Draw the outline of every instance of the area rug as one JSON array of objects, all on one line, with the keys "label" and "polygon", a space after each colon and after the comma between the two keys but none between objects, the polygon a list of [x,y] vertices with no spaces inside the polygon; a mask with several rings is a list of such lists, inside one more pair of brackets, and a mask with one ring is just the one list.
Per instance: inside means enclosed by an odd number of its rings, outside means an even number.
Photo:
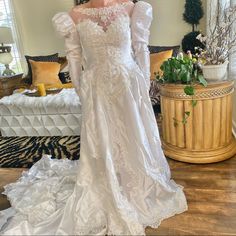
[{"label": "area rug", "polygon": [[42,155],[47,154],[52,156],[52,158],[63,159],[67,158],[71,160],[78,160],[80,151],[80,136],[71,136],[69,137],[0,137],[0,168],[29,168],[36,162],[41,159]]}]

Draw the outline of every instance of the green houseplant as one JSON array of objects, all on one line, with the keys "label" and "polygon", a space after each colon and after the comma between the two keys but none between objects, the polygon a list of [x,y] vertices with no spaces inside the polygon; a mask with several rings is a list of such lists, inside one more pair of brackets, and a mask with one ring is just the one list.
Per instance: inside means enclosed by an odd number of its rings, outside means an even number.
[{"label": "green houseplant", "polygon": [[[162,64],[161,69],[162,73],[160,73],[156,75],[156,79],[162,83],[183,84],[183,89],[185,94],[192,97],[192,105],[193,107],[197,105],[197,101],[193,99],[196,92],[195,85],[200,84],[206,87],[207,86],[207,82],[204,78],[200,69],[197,63],[197,60],[192,58],[191,54],[187,56],[183,56],[182,52],[177,57],[173,57],[169,59]],[[181,122],[185,124],[187,122],[187,118],[190,116],[190,112],[185,112],[185,116]],[[175,124],[176,126],[179,121],[177,121],[174,117]]]}]

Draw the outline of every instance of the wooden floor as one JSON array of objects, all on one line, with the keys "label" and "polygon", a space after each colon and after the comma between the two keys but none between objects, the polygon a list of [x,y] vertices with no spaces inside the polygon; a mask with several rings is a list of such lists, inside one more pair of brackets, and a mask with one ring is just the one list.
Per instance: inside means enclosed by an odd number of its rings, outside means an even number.
[{"label": "wooden floor", "polygon": [[[173,178],[180,184],[184,186],[188,202],[189,210],[184,213],[168,219],[162,222],[161,226],[155,230],[147,227],[146,231],[147,235],[236,235],[236,157],[227,161],[215,164],[205,165],[194,165],[177,162],[169,160],[172,171]],[[0,169],[0,191],[2,191],[2,186],[8,183],[13,182],[19,177],[23,169]],[[9,206],[5,198],[1,195],[0,200],[0,209],[3,209]]]}]

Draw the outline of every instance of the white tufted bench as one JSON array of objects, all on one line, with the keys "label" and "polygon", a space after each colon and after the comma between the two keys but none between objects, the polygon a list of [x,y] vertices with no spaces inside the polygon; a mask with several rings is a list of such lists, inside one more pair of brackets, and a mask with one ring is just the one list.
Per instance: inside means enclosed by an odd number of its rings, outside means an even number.
[{"label": "white tufted bench", "polygon": [[80,100],[74,89],[63,89],[61,92],[55,95],[49,95],[45,97],[31,97],[17,93],[0,99],[0,131],[2,136],[75,136],[80,135],[81,121],[82,117]]}]

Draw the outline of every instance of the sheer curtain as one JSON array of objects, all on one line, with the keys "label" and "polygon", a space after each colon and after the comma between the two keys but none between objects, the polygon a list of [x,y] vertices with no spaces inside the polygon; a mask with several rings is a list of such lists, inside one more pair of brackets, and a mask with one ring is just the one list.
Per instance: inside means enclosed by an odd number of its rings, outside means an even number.
[{"label": "sheer curtain", "polygon": [[15,18],[14,9],[11,0],[0,0],[0,26],[6,26],[11,28],[13,34],[14,42],[15,42],[12,46],[12,51],[13,61],[10,66],[16,73],[20,73],[24,70],[22,70],[23,60],[23,54],[21,49],[21,45],[20,36],[18,32],[17,26]]},{"label": "sheer curtain", "polygon": [[[207,0],[207,7],[208,5],[207,14],[207,31],[209,35],[209,31],[210,33],[209,27],[214,27],[214,25],[209,25],[209,21],[211,16],[215,14],[217,2],[219,0]],[[234,54],[233,53],[229,59],[229,74],[230,78],[236,80],[236,51]],[[235,84],[235,89],[233,105],[234,106],[233,117],[233,131],[235,138],[236,136],[236,81]],[[221,0],[221,3],[226,6],[231,6],[236,7],[236,0]],[[235,23],[232,28],[232,34],[235,34],[236,32],[236,23]],[[235,48],[232,50],[236,50],[236,46]]]},{"label": "sheer curtain", "polygon": [[[210,27],[214,27],[214,25],[209,25],[209,21],[212,16],[214,16],[215,13],[218,0],[208,0],[207,19],[207,32],[210,33],[209,30]],[[236,53],[234,53],[229,59],[230,62],[229,67],[229,73],[231,77],[236,79]],[[236,8],[236,0],[222,0],[220,1],[223,6],[235,6]],[[235,34],[236,32],[236,22],[232,28],[232,34]]]},{"label": "sheer curtain", "polygon": [[[230,74],[232,77],[232,78],[236,79],[236,52],[231,56],[230,61]],[[232,27],[232,32],[235,36],[236,34],[236,22],[235,21],[233,28]],[[232,6],[236,7],[236,0],[231,0],[230,2],[231,6]],[[236,47],[233,49],[236,50]],[[235,105],[236,107],[236,104]]]},{"label": "sheer curtain", "polygon": [[[230,68],[230,74],[232,78],[236,80],[236,52],[231,56],[230,61],[230,65],[229,70]],[[233,131],[235,138],[236,136],[236,81],[235,84],[235,90],[234,97],[234,101],[233,105],[234,103],[233,120]],[[232,33],[236,35],[236,23],[235,21],[232,31]],[[236,0],[231,0],[231,5],[235,7],[236,7]],[[236,47],[233,49],[236,50]]]},{"label": "sheer curtain", "polygon": [[[209,25],[209,21],[211,16],[215,14],[217,2],[219,0],[207,0],[207,7],[208,5],[207,14],[207,30],[208,34],[210,32],[209,28],[212,27],[214,27],[214,25]],[[233,53],[229,59],[229,75],[231,79],[235,79],[236,80],[236,51],[234,54]],[[235,138],[236,136],[236,91],[235,92],[234,95],[233,107],[234,105],[233,114],[233,131]],[[228,6],[231,6],[236,7],[236,0],[221,0],[221,4]],[[235,23],[232,28],[232,34],[235,34],[236,32],[236,23]],[[236,90],[236,82],[235,81],[235,91]],[[236,47],[233,49],[234,51],[236,48]]]}]

